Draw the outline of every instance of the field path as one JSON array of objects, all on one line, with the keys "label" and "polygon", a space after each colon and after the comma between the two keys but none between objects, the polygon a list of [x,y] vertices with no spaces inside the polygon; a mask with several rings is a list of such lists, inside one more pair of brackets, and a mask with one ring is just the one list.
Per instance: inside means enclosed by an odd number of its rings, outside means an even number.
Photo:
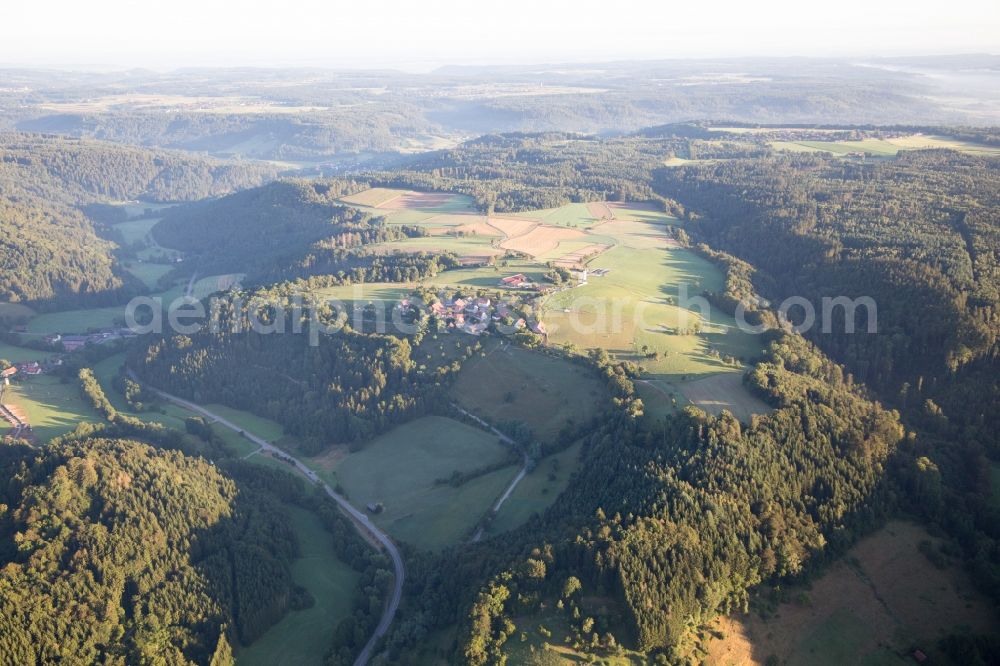
[{"label": "field path", "polygon": [[[518,473],[500,497],[495,503],[492,508],[492,512],[496,513],[509,497],[527,473],[529,460],[527,454],[523,453],[523,463],[521,468]],[[479,417],[471,413],[452,402],[453,407],[466,416],[474,420],[481,425],[489,430],[503,441],[516,448],[518,447],[515,441]],[[483,529],[481,526],[470,540],[476,542],[480,541],[483,535]]]},{"label": "field path", "polygon": [[[392,593],[381,618],[373,634],[355,661],[355,666],[364,666],[370,659],[376,643],[386,633],[392,622],[401,600],[405,571],[402,557],[398,549],[387,534],[374,525],[364,513],[353,506],[341,495],[337,493],[310,468],[298,459],[264,439],[241,428],[227,419],[193,403],[155,388],[147,384],[142,385],[163,399],[176,405],[204,416],[240,434],[260,446],[260,450],[276,453],[288,459],[300,472],[326,492],[352,520],[355,527],[363,537],[370,541],[366,533],[377,540],[390,556],[394,570],[394,581]],[[129,375],[138,382],[138,377],[129,369]]]}]

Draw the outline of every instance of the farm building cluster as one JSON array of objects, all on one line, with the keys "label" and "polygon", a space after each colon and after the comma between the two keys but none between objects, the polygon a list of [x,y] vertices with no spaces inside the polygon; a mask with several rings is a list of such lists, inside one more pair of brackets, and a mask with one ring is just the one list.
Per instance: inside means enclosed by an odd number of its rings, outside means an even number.
[{"label": "farm building cluster", "polygon": [[[510,303],[496,302],[487,296],[469,297],[456,296],[452,298],[440,293],[437,299],[430,305],[428,314],[444,324],[447,328],[478,336],[486,332],[492,327],[504,327],[499,330],[506,332],[515,332],[526,329],[544,335],[545,331],[544,323],[537,321],[529,321],[516,310],[516,306]],[[408,299],[398,302],[397,308],[403,311],[411,309],[415,304]]]},{"label": "farm building cluster", "polygon": [[70,352],[76,351],[85,347],[89,344],[96,345],[137,336],[133,331],[127,328],[106,328],[98,331],[82,335],[66,334],[53,334],[44,337],[44,342],[49,345]]}]

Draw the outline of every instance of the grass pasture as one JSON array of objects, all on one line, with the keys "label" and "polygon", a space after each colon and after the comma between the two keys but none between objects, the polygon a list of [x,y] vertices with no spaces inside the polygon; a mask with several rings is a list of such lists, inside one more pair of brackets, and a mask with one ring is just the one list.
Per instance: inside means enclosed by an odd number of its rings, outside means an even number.
[{"label": "grass pasture", "polygon": [[161,218],[145,218],[132,220],[112,225],[114,229],[119,230],[126,245],[130,245],[139,242],[148,242],[149,235],[153,227],[157,225]]},{"label": "grass pasture", "polygon": [[0,341],[0,358],[8,361],[14,363],[36,361],[40,361],[50,356],[49,353],[40,351],[33,349],[11,345]]},{"label": "grass pasture", "polygon": [[[4,392],[3,400],[4,404],[14,404],[23,411],[37,438],[42,442],[71,431],[82,421],[97,423],[103,421],[103,417],[96,413],[88,402],[82,397],[79,382],[73,381],[63,384],[57,377],[43,375],[27,378],[11,384]],[[9,425],[6,421],[0,421],[0,435],[8,433]]]},{"label": "grass pasture", "polygon": [[501,533],[517,527],[528,521],[533,514],[542,514],[566,488],[574,471],[579,467],[582,443],[578,442],[564,450],[546,457],[539,461],[536,467],[524,477],[501,507],[487,533],[487,537]]},{"label": "grass pasture", "polygon": [[[458,487],[447,484],[435,485],[434,480],[448,477],[455,471],[468,472],[505,459],[509,451],[499,443],[496,437],[480,429],[444,417],[426,416],[402,425],[372,440],[360,451],[340,456],[325,456],[334,466],[332,471],[352,502],[358,506],[380,502],[385,506],[382,513],[371,516],[371,520],[397,538],[420,548],[433,550],[462,541],[518,472],[514,464],[475,478]],[[314,458],[313,463],[329,478],[330,467],[323,469]]]},{"label": "grass pasture", "polygon": [[159,279],[171,271],[175,265],[153,263],[149,262],[129,262],[125,269],[144,283],[146,287],[152,289],[158,284]]},{"label": "grass pasture", "polygon": [[788,591],[789,601],[776,606],[766,619],[758,613],[719,619],[710,625],[724,634],[724,639],[708,639],[700,646],[705,664],[739,664],[762,663],[773,657],[780,663],[900,665],[913,662],[908,652],[916,646],[929,656],[928,663],[949,663],[936,649],[938,640],[952,631],[970,630],[975,633],[994,634],[1000,630],[1000,617],[984,596],[955,562],[940,570],[917,548],[922,540],[937,548],[941,542],[915,523],[895,521],[859,542],[807,589],[797,588]]},{"label": "grass pasture", "polygon": [[752,415],[768,413],[772,409],[765,403],[750,393],[742,384],[742,374],[733,372],[713,375],[677,384],[678,389],[691,404],[713,415],[719,415],[725,409],[744,422],[749,422]]},{"label": "grass pasture", "polygon": [[214,403],[202,406],[208,411],[229,421],[241,429],[256,435],[270,442],[276,442],[284,436],[284,428],[276,422],[266,418],[221,404]]},{"label": "grass pasture", "polygon": [[[654,375],[702,375],[735,370],[707,354],[711,348],[738,358],[752,356],[760,352],[757,339],[736,329],[734,320],[715,308],[706,313],[683,300],[696,298],[704,289],[717,290],[722,288],[722,273],[711,262],[686,249],[634,248],[619,245],[596,257],[588,266],[608,270],[606,275],[590,277],[588,284],[555,294],[545,302],[545,318],[551,343],[571,343],[581,348],[603,347],[610,353],[640,361]],[[644,359],[640,354],[643,347],[660,353],[660,360]],[[701,333],[688,332],[697,325]]]},{"label": "grass pasture", "polygon": [[566,421],[580,424],[601,410],[606,400],[606,390],[599,379],[585,367],[563,359],[489,339],[484,345],[484,354],[467,360],[450,390],[452,398],[471,412],[496,422],[518,420],[528,424],[541,441],[553,442]]},{"label": "grass pasture", "polygon": [[351,612],[358,574],[334,555],[333,538],[313,513],[299,507],[285,505],[300,544],[300,557],[292,563],[291,571],[294,582],[308,589],[317,603],[307,609],[290,611],[276,624],[249,646],[240,648],[235,652],[239,666],[268,666],[281,663],[321,666],[332,641],[332,631],[342,619],[348,617]]},{"label": "grass pasture", "polygon": [[34,310],[28,306],[20,303],[0,302],[0,318],[14,321],[22,319],[28,319],[32,317],[36,314]]}]

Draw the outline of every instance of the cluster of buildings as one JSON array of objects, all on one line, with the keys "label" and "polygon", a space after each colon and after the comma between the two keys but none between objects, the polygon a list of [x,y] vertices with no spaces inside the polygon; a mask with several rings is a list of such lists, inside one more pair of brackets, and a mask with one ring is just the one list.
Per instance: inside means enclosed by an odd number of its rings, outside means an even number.
[{"label": "cluster of buildings", "polygon": [[431,305],[430,310],[433,315],[448,322],[449,327],[464,331],[473,335],[481,335],[487,329],[495,314],[491,299],[486,297],[468,298],[458,298],[451,300],[446,299],[437,301]]},{"label": "cluster of buildings", "polygon": [[[546,335],[545,325],[539,321],[529,322],[512,308],[510,304],[501,302],[495,303],[488,297],[459,297],[452,299],[442,296],[429,307],[429,314],[446,323],[449,329],[458,330],[473,335],[480,335],[487,331],[491,324],[499,325],[510,320],[513,331],[527,329],[541,335]],[[401,310],[407,310],[414,305],[408,300],[403,300],[396,306]]]},{"label": "cluster of buildings", "polygon": [[64,351],[71,352],[84,348],[88,344],[101,344],[106,342],[137,336],[134,332],[126,328],[107,328],[93,333],[82,335],[68,335],[54,334],[45,336],[44,341],[51,346],[61,346]]},{"label": "cluster of buildings", "polygon": [[16,363],[10,367],[0,372],[0,379],[9,382],[9,379],[17,375],[26,376],[37,376],[50,372],[63,364],[63,360],[57,356],[41,362],[37,361],[24,362]]}]

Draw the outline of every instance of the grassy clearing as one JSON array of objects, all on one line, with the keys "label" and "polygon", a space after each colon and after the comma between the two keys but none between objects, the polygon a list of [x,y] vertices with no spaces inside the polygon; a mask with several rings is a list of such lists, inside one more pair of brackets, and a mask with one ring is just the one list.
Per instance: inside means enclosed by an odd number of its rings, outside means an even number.
[{"label": "grassy clearing", "polygon": [[50,356],[49,353],[28,348],[15,346],[0,341],[0,358],[13,363],[35,361],[40,361]]},{"label": "grassy clearing", "polygon": [[[468,472],[505,459],[508,452],[495,437],[481,430],[444,417],[427,416],[398,427],[366,444],[361,451],[340,457],[334,469],[337,478],[353,503],[360,506],[381,501],[385,511],[372,517],[373,521],[395,537],[421,548],[436,549],[463,540],[517,472],[514,465],[472,480],[458,487],[433,484],[436,479],[449,477],[454,471]],[[312,462],[328,477],[330,470],[321,468],[315,458]]]},{"label": "grassy clearing", "polygon": [[[220,439],[224,441],[231,452],[236,457],[247,458],[259,450],[259,446],[229,428],[214,422],[211,427],[213,431]],[[254,458],[259,458],[259,456],[254,456]]]},{"label": "grassy clearing", "polygon": [[384,243],[374,246],[374,250],[382,252],[397,252],[415,253],[419,252],[436,253],[453,253],[461,258],[477,258],[482,261],[491,256],[503,254],[504,250],[491,246],[492,237],[479,235],[461,236],[434,235]]},{"label": "grassy clearing", "polygon": [[107,398],[118,411],[138,418],[144,421],[159,424],[183,431],[185,430],[185,419],[193,414],[172,404],[158,401],[150,410],[141,412],[134,412],[125,400],[124,396],[115,388],[115,383],[118,373],[126,358],[126,353],[120,353],[107,358],[94,365],[92,369]]},{"label": "grassy clearing", "polygon": [[23,304],[19,303],[0,302],[0,318],[4,318],[13,321],[20,319],[28,319],[36,314],[33,309]]},{"label": "grassy clearing", "polygon": [[[58,378],[50,376],[37,376],[24,379],[13,384],[4,391],[3,403],[17,405],[25,414],[37,438],[43,442],[71,431],[82,421],[97,423],[103,420],[83,398],[78,382],[73,381],[63,384]],[[3,421],[0,425],[0,435],[6,434],[10,425]]]},{"label": "grassy clearing", "polygon": [[[515,631],[503,648],[509,663],[527,666],[563,666],[569,664],[598,663],[607,666],[637,666],[651,663],[644,654],[624,649],[619,653],[609,653],[605,650],[592,651],[582,646],[575,647],[571,638],[572,629],[567,617],[568,611],[550,607],[538,613],[514,618]],[[600,618],[608,613],[608,609],[615,604],[612,600],[594,597],[584,597],[580,602],[581,613],[585,616]]]},{"label": "grassy clearing", "polygon": [[221,404],[214,403],[202,406],[207,410],[229,421],[241,429],[256,435],[270,442],[276,442],[284,436],[284,428],[278,423],[269,419],[241,410],[229,407]]},{"label": "grassy clearing", "polygon": [[176,266],[167,264],[161,264],[146,262],[131,262],[126,265],[127,271],[139,279],[150,289],[156,286],[160,278],[170,272]]},{"label": "grassy clearing", "polygon": [[[106,307],[63,311],[41,314],[27,322],[27,334],[39,337],[55,333],[66,334],[86,333],[87,331],[124,325],[126,305],[121,305]],[[175,299],[183,296],[185,288],[178,285],[166,291],[151,295],[154,298],[161,298],[164,305],[168,305]]]},{"label": "grassy clearing", "polygon": [[744,422],[749,422],[752,415],[768,413],[771,409],[768,405],[756,397],[743,387],[741,374],[725,373],[679,383],[678,388],[688,402],[711,414],[718,415],[725,409]]},{"label": "grassy clearing", "polygon": [[281,663],[321,666],[330,647],[333,630],[341,620],[350,616],[358,574],[334,555],[333,539],[313,513],[299,507],[287,506],[300,546],[300,557],[292,565],[292,577],[295,582],[309,590],[316,602],[311,608],[290,612],[251,645],[237,650],[237,660],[240,666],[268,666]]},{"label": "grassy clearing", "polygon": [[490,527],[488,535],[498,534],[519,526],[529,520],[533,514],[542,514],[566,488],[572,475],[579,466],[582,443],[579,442],[564,450],[540,460],[536,468],[524,477],[507,500],[501,507]]},{"label": "grassy clearing", "polygon": [[528,424],[541,441],[554,442],[560,430],[568,422],[579,424],[601,410],[606,400],[606,390],[600,381],[586,368],[566,360],[489,339],[484,345],[483,353],[467,361],[450,390],[451,396],[465,408],[495,422],[517,420]]},{"label": "grassy clearing", "polygon": [[246,277],[246,273],[234,273],[232,274],[223,274],[208,276],[197,280],[192,287],[192,296],[197,299],[203,299],[214,293],[226,291],[238,284]]},{"label": "grassy clearing", "polygon": [[132,220],[113,225],[113,228],[120,232],[126,245],[130,245],[137,242],[146,242],[149,234],[154,226],[159,223],[161,218],[146,218],[144,219]]},{"label": "grassy clearing", "polygon": [[937,550],[941,541],[929,535],[922,526],[895,520],[857,544],[808,589],[798,588],[786,591],[789,601],[771,607],[770,613],[719,619],[710,626],[722,632],[724,639],[712,639],[707,632],[700,646],[706,664],[761,663],[773,656],[783,663],[836,664],[852,663],[875,664],[913,664],[908,652],[916,646],[930,656],[929,663],[948,663],[936,650],[938,640],[949,633],[968,629],[976,633],[993,634],[1000,630],[1000,618],[988,599],[979,592],[956,561],[937,569],[917,547],[924,540]]}]

